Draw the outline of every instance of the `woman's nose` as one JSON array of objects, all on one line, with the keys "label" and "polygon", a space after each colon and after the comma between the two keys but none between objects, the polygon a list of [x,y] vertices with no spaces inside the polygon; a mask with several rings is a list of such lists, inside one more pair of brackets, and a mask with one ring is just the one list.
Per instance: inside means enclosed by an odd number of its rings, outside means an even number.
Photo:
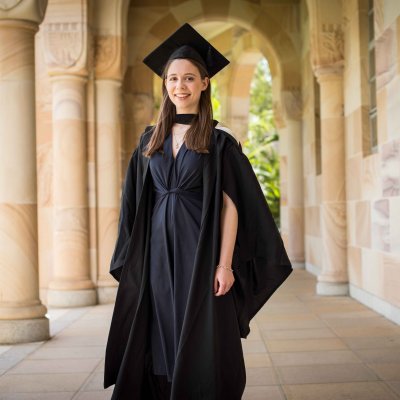
[{"label": "woman's nose", "polygon": [[178,79],[177,86],[180,87],[185,87],[185,83],[183,79]]}]

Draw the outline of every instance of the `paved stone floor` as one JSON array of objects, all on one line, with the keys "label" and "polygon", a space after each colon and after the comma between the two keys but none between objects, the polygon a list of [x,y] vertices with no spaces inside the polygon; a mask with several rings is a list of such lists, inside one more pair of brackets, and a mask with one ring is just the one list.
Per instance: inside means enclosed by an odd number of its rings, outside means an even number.
[{"label": "paved stone floor", "polygon": [[[389,400],[400,399],[400,327],[348,297],[321,297],[315,295],[315,278],[305,271],[297,270],[259,313],[252,323],[252,332],[248,339],[243,341],[247,371],[247,386],[243,400]],[[0,346],[0,400],[109,400],[112,392],[102,390],[103,360],[105,342],[113,306],[97,306],[77,309],[54,309],[49,311],[52,339],[46,342],[9,346]]]}]

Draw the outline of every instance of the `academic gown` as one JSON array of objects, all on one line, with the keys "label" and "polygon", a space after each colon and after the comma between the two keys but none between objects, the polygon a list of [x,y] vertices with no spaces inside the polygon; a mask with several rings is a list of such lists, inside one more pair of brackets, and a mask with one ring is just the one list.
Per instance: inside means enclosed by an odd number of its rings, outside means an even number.
[{"label": "academic gown", "polygon": [[153,207],[150,246],[150,292],[153,315],[151,321],[151,347],[153,370],[156,375],[166,375],[170,383],[172,380],[173,370],[186,308],[200,229],[200,225],[202,209],[202,196],[203,155],[187,149],[183,142],[174,159],[172,151],[172,135],[168,134],[164,142],[163,153],[157,152],[151,158],[149,163],[155,195],[155,202]]},{"label": "academic gown", "polygon": [[[250,331],[249,326],[250,320],[291,273],[292,268],[281,238],[256,177],[248,160],[235,139],[229,133],[214,127],[211,137],[209,153],[203,155],[202,204],[200,227],[191,280],[173,373],[171,400],[240,400],[245,386],[245,369],[240,338],[246,338]],[[149,126],[141,137],[139,145],[132,156],[127,170],[122,197],[118,237],[111,263],[110,272],[119,282],[119,286],[106,349],[104,387],[115,384],[112,400],[152,399],[147,371],[151,356],[151,330],[152,312],[150,286],[150,261],[151,219],[154,202],[154,186],[149,169],[149,158],[144,157],[142,153],[151,136],[152,130]],[[219,260],[220,244],[220,216],[223,190],[233,200],[238,212],[238,229],[233,256],[235,283],[226,295],[218,297],[214,295],[213,286],[216,266]]]}]

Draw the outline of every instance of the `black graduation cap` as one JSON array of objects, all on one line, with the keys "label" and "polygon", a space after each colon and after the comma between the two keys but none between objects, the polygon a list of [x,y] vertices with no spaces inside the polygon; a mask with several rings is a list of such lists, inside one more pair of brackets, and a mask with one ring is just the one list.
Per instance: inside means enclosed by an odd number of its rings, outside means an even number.
[{"label": "black graduation cap", "polygon": [[162,43],[142,61],[158,75],[162,77],[164,68],[167,62],[172,59],[192,59],[199,62],[204,65],[209,74],[210,78],[229,64],[229,61],[189,24],[185,23],[175,32]]}]

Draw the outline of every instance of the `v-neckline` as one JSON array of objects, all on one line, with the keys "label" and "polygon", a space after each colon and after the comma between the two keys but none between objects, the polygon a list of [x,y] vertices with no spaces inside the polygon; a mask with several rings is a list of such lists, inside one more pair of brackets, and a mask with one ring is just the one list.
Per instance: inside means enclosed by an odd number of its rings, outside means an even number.
[{"label": "v-neckline", "polygon": [[185,144],[185,142],[183,141],[175,156],[174,157],[173,148],[173,142],[171,139],[171,152],[172,152],[171,154],[174,161],[176,161],[176,159],[177,159],[180,152],[182,148]]},{"label": "v-neckline", "polygon": [[172,159],[175,161],[177,159],[180,152],[182,148],[185,144],[185,141],[183,141],[175,156],[174,155],[174,148],[173,139],[173,135],[172,133],[170,134],[171,142],[170,147]]}]

